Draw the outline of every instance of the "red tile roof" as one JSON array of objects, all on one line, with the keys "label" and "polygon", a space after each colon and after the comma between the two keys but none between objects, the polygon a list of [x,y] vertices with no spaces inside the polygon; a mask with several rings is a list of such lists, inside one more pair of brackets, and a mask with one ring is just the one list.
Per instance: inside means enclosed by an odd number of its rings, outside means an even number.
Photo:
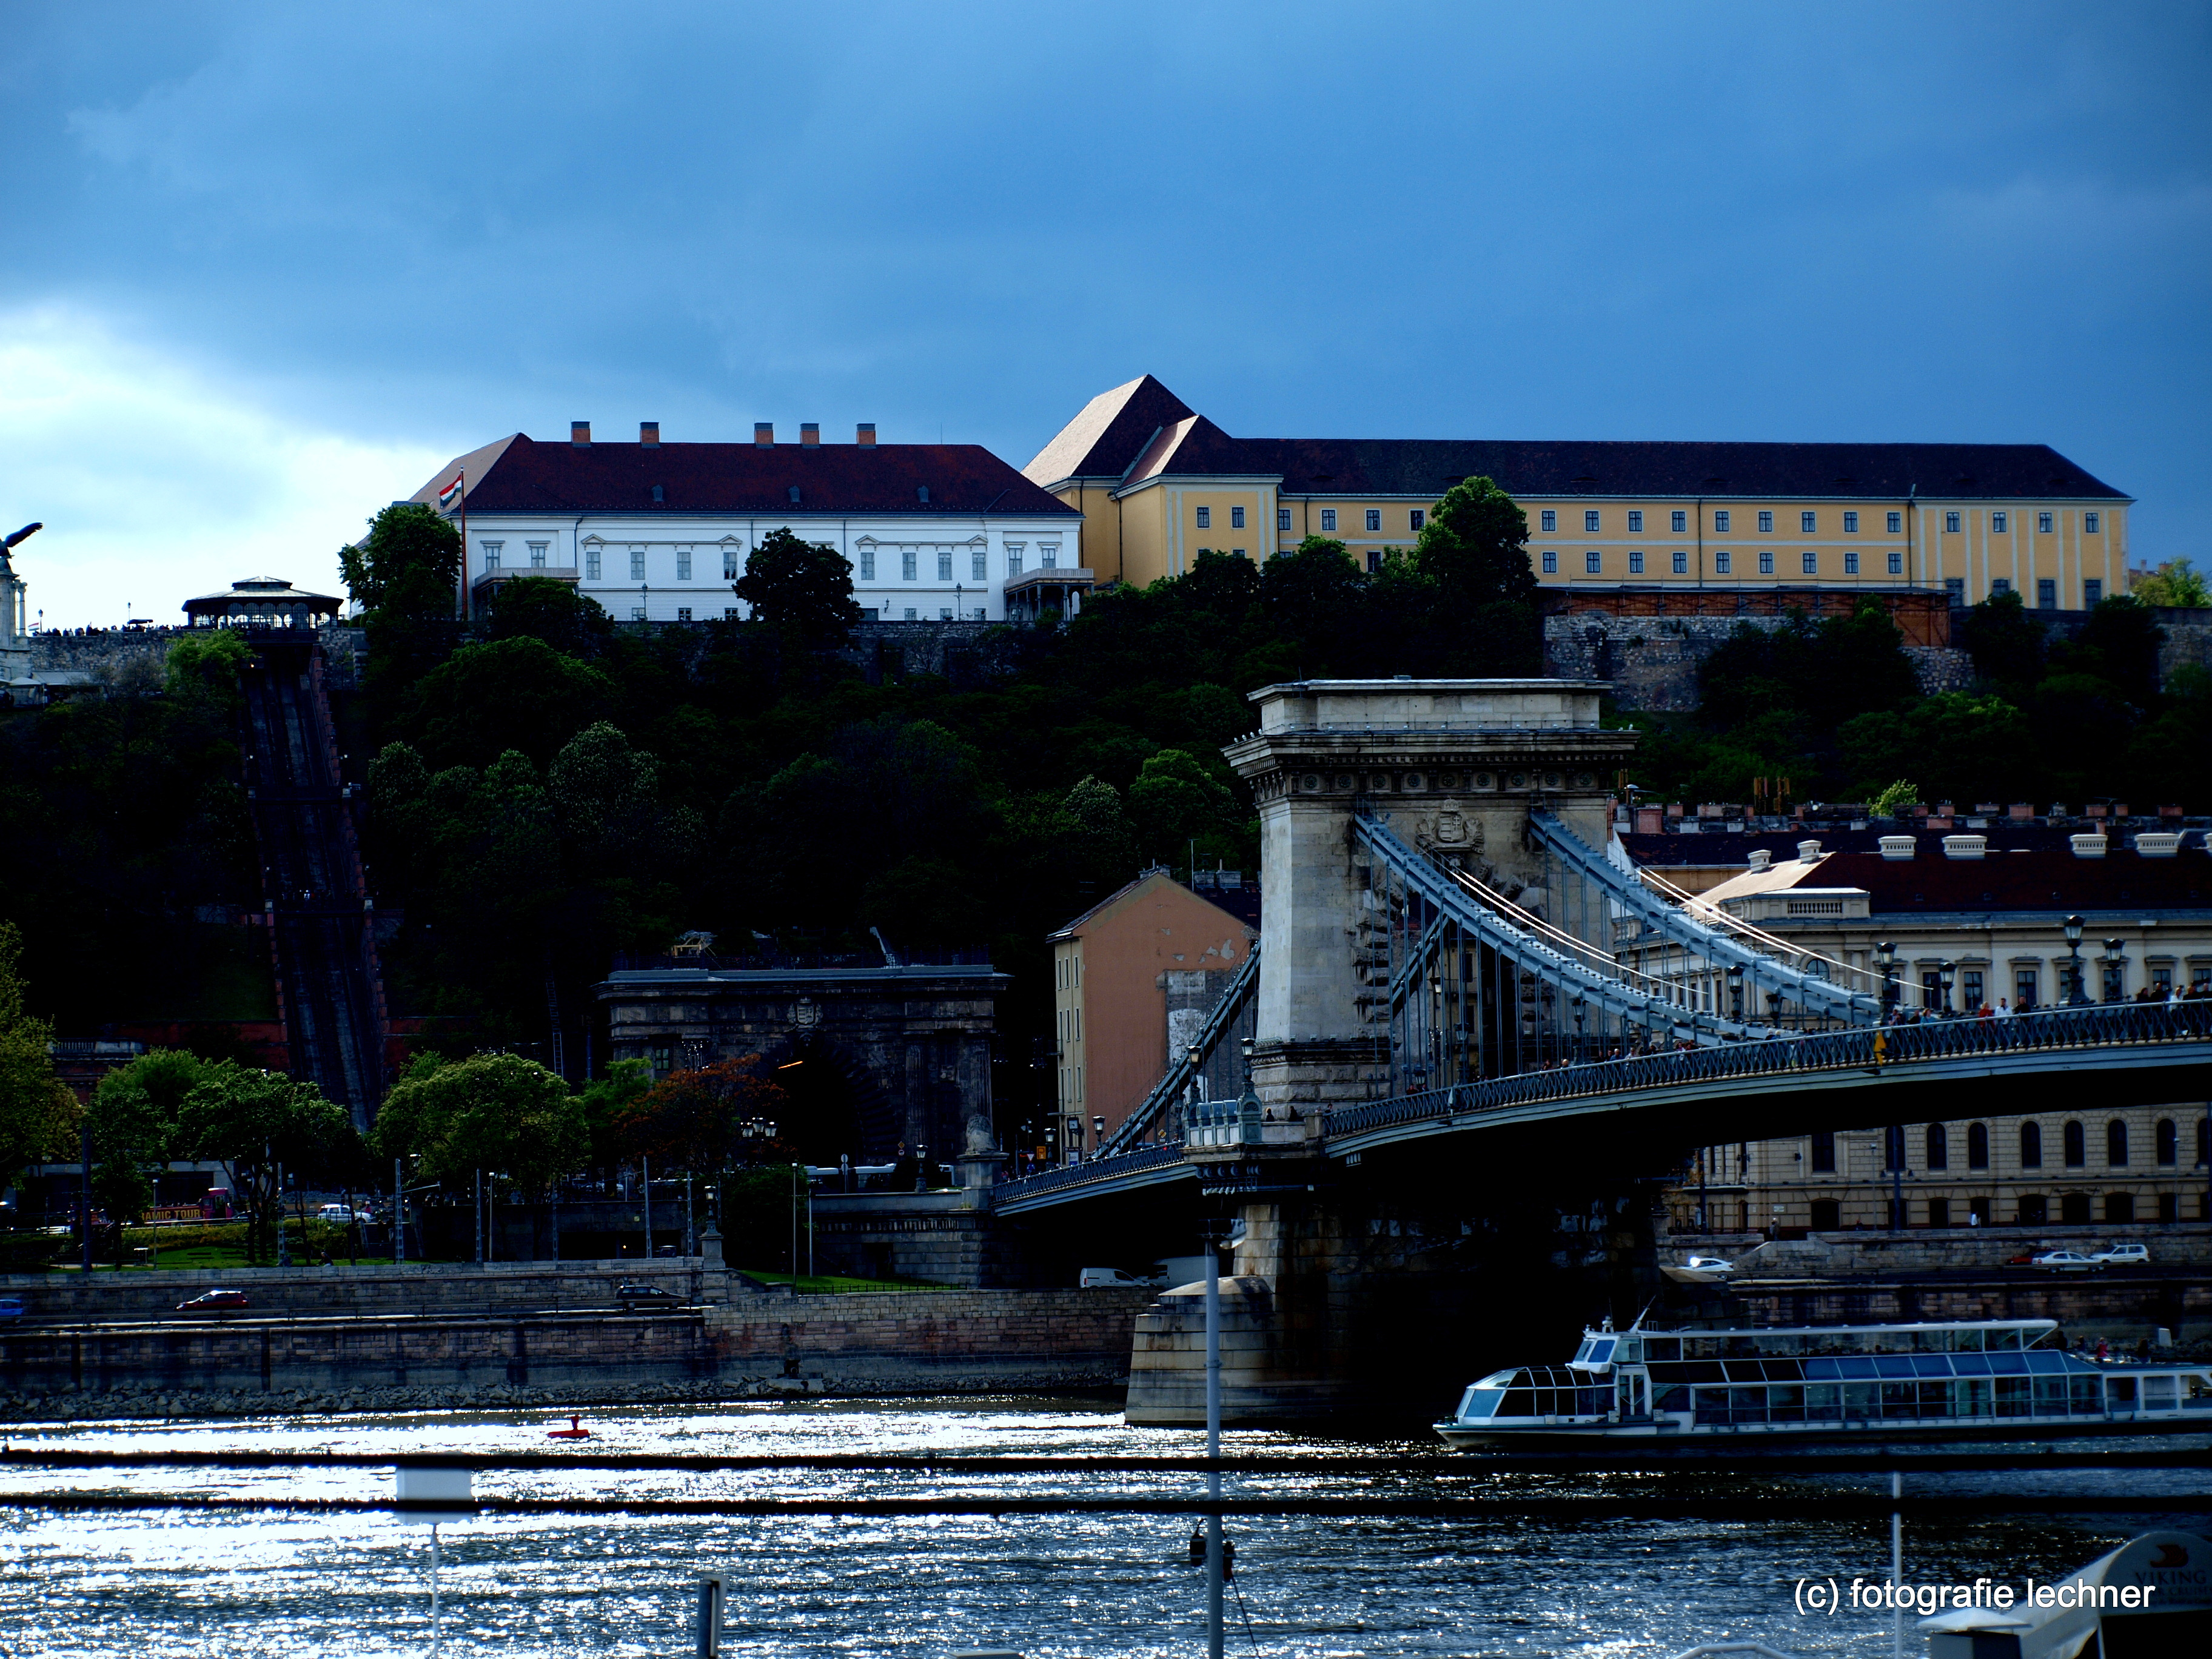
[{"label": "red tile roof", "polygon": [[[586,447],[518,435],[471,455],[494,454],[478,477],[473,467],[465,498],[471,512],[740,514],[772,518],[832,514],[972,516],[986,513],[1077,518],[1076,513],[988,450],[975,445],[754,445],[747,443],[593,443]],[[457,463],[448,463],[416,499],[434,499],[437,488],[453,478]]]}]

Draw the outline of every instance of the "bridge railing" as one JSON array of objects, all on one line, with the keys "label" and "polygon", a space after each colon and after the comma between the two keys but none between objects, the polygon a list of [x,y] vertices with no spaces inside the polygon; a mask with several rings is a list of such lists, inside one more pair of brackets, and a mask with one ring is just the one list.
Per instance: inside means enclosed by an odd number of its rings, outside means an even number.
[{"label": "bridge railing", "polygon": [[1879,1069],[1897,1065],[2022,1051],[2070,1050],[2203,1039],[2212,1036],[2212,1002],[2194,1000],[2142,1005],[2124,1004],[2058,1009],[2008,1018],[1960,1017],[1596,1060],[1455,1085],[1342,1109],[1328,1115],[1324,1133],[1332,1137],[1425,1120],[1686,1085],[1826,1071]]},{"label": "bridge railing", "polygon": [[994,1206],[1067,1188],[1109,1182],[1167,1164],[1181,1164],[1185,1152],[1181,1142],[1143,1146],[1131,1152],[1105,1157],[998,1184],[990,1189]]}]

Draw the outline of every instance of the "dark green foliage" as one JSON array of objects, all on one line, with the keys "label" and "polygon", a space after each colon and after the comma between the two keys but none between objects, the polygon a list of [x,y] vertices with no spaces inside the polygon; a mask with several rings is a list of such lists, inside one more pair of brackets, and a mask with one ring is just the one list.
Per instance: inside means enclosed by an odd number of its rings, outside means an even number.
[{"label": "dark green foliage", "polygon": [[1527,521],[1522,508],[1489,478],[1477,477],[1452,486],[1429,514],[1419,535],[1413,562],[1420,574],[1436,583],[1442,599],[1448,605],[1467,612],[1494,604],[1532,606],[1538,586],[1526,552]]},{"label": "dark green foliage", "polygon": [[539,639],[525,635],[462,647],[422,678],[414,692],[405,728],[433,765],[486,765],[505,751],[520,751],[542,767],[569,738],[610,711],[617,698],[614,683],[598,669],[556,651]]},{"label": "dark green foliage", "polygon": [[499,586],[489,600],[486,633],[494,641],[528,637],[537,640],[565,656],[588,661],[605,651],[614,636],[613,620],[596,600],[580,593],[568,583],[542,577],[520,577]]},{"label": "dark green foliage", "polygon": [[860,609],[853,597],[850,565],[831,545],[805,542],[786,527],[775,530],[748,556],[744,574],[732,586],[736,596],[751,607],[752,619],[775,628],[790,630],[812,644],[842,643],[861,619]]},{"label": "dark green foliage", "polygon": [[1965,618],[1958,642],[1971,654],[1977,677],[2009,701],[2022,702],[2043,671],[2045,632],[2043,623],[2028,612],[2016,591],[1994,595],[1973,606]]},{"label": "dark green foliage", "polygon": [[404,501],[377,513],[363,541],[340,550],[340,566],[356,607],[364,613],[369,647],[370,686],[396,691],[410,684],[424,670],[443,659],[460,635],[458,622],[462,554],[459,531],[452,521],[426,505]]},{"label": "dark green foliage", "polygon": [[1869,799],[1889,781],[1908,776],[1918,783],[1922,799],[1972,803],[1988,799],[2010,802],[2035,783],[2039,761],[2031,724],[2020,710],[1996,696],[1952,692],[1924,699],[1905,708],[1874,711],[1850,719],[1839,730],[1842,776],[1852,781],[1844,792],[1854,799]]},{"label": "dark green foliage", "polygon": [[380,1110],[369,1144],[380,1158],[410,1158],[420,1177],[465,1187],[477,1170],[506,1177],[533,1198],[545,1192],[555,1180],[585,1168],[591,1145],[585,1108],[561,1078],[537,1063],[509,1054],[482,1054],[454,1062],[425,1055],[391,1089]]},{"label": "dark green foliage", "polygon": [[49,1024],[30,1013],[26,1005],[26,986],[18,969],[21,937],[14,925],[0,920],[0,1184],[11,1184],[25,1165],[63,1151],[76,1128],[80,1109],[74,1097],[56,1078],[49,1048],[52,1038]]}]

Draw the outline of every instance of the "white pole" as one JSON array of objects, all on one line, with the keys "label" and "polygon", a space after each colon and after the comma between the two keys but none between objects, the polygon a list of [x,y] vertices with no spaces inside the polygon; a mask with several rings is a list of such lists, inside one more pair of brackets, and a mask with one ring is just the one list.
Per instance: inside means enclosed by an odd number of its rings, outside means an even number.
[{"label": "white pole", "polygon": [[649,1158],[641,1156],[641,1159],[645,1235],[645,1252],[648,1263],[653,1257],[653,1239],[649,1164]]},{"label": "white pole", "polygon": [[403,1215],[404,1191],[402,1184],[402,1159],[396,1157],[394,1160],[394,1173],[392,1223],[395,1266],[404,1262],[404,1219]]},{"label": "white pole", "polygon": [[436,1659],[441,1651],[441,1634],[439,1590],[439,1574],[440,1559],[437,1528],[434,1522],[431,1525],[431,1615],[433,1628],[433,1656]]},{"label": "white pole", "polygon": [[1899,1598],[1901,1595],[1902,1577],[1901,1514],[1898,1505],[1901,1499],[1902,1482],[1901,1470],[1893,1470],[1892,1480],[1893,1511],[1891,1526],[1893,1604],[1893,1659],[1904,1659],[1904,1612]]},{"label": "white pole", "polygon": [[[1215,1241],[1209,1231],[1205,1238],[1206,1251],[1206,1402],[1208,1460],[1218,1460],[1221,1419],[1219,1267]],[[1221,1516],[1218,1508],[1208,1515],[1206,1571],[1207,1577],[1208,1659],[1223,1659],[1224,1624],[1223,1570],[1224,1539]],[[1218,1504],[1221,1496],[1221,1478],[1218,1468],[1208,1471],[1208,1498]]]}]

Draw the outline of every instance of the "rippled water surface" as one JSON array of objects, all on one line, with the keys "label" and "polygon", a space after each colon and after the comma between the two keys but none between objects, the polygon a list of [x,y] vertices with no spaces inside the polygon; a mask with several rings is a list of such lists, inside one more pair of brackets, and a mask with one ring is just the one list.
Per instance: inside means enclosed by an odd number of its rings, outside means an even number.
[{"label": "rippled water surface", "polygon": [[[701,1574],[719,1573],[729,1585],[725,1653],[935,1655],[1001,1645],[1035,1656],[1202,1653],[1204,1584],[1183,1558],[1189,1522],[1172,1517],[743,1519],[561,1516],[480,1520],[441,1528],[443,1650],[453,1655],[673,1655],[690,1653],[690,1601]],[[1791,1605],[1796,1580],[1887,1574],[1887,1526],[1821,1519],[1820,1483],[1764,1483],[1775,1510],[1767,1522],[1277,1520],[1231,1522],[1238,1553],[1229,1651],[1260,1655],[1671,1655],[1700,1642],[1751,1638],[1801,1654],[1887,1654],[1889,1626],[1877,1615],[1803,1620]],[[380,1516],[146,1511],[75,1516],[24,1505],[0,1512],[0,1654],[10,1656],[398,1656],[430,1651],[428,1533]],[[588,1419],[598,1451],[748,1455],[775,1453],[1165,1455],[1202,1450],[1199,1434],[1127,1430],[1115,1412],[1073,1402],[805,1402],[618,1412]],[[1926,1482],[1990,1495],[1983,1522],[1908,1528],[1906,1578],[1916,1583],[2056,1577],[2149,1524],[2182,1524],[2160,1501],[2203,1489],[2201,1476],[2054,1473]],[[548,1419],[498,1413],[331,1418],[202,1425],[90,1425],[12,1431],[13,1444],[368,1451],[541,1451]],[[1310,1455],[1311,1473],[1235,1480],[1242,1495],[1420,1496],[1601,1489],[1603,1478],[1465,1477],[1432,1443],[1331,1443],[1252,1431],[1229,1434],[1227,1450]],[[807,1472],[721,1474],[529,1472],[478,1475],[479,1495],[692,1498],[1069,1491],[1069,1476],[938,1477]],[[382,1498],[392,1492],[391,1472],[164,1469],[36,1473],[11,1469],[8,1488]],[[2074,1521],[2016,1513],[2009,1495],[2047,1490],[2114,1492],[2144,1499],[2143,1516]],[[1085,1476],[1082,1492],[1198,1490],[1202,1476]],[[1402,1451],[1403,1475],[1350,1476],[1321,1466],[1345,1452]]]}]

